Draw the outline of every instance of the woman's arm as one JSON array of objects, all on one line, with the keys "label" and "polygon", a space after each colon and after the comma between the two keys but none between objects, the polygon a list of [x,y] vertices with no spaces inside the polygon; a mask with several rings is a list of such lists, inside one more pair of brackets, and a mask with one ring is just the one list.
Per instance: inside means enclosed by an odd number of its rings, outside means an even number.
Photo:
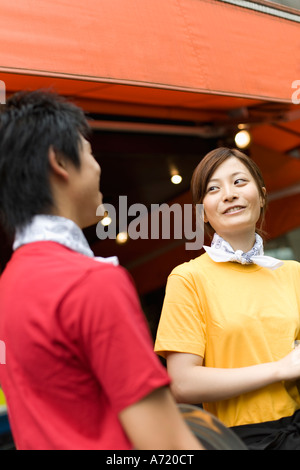
[{"label": "woman's arm", "polygon": [[295,349],[284,358],[278,361],[241,368],[234,368],[228,369],[207,367],[203,366],[203,358],[199,356],[191,354],[170,352],[167,356],[167,368],[172,380],[171,390],[177,402],[194,404],[224,400],[249,392],[257,390],[270,384],[278,382],[282,380],[294,380],[300,377],[300,347]]}]

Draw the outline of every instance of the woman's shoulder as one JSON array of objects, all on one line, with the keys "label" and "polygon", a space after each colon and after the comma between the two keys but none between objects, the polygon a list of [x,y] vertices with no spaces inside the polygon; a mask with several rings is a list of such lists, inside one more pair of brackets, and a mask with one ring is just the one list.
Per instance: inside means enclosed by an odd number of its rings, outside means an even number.
[{"label": "woman's shoulder", "polygon": [[284,269],[282,270],[293,272],[300,273],[300,264],[298,261],[294,260],[283,260],[283,266],[279,269]]},{"label": "woman's shoulder", "polygon": [[185,277],[187,277],[194,274],[195,273],[200,273],[202,269],[206,264],[208,254],[204,253],[195,258],[192,259],[181,264],[176,266],[171,272],[170,275],[177,275]]},{"label": "woman's shoulder", "polygon": [[298,261],[294,260],[281,260],[283,261],[283,265],[279,267],[279,268],[272,271],[272,275],[279,280],[280,283],[294,283],[298,286],[300,279],[300,264]]}]

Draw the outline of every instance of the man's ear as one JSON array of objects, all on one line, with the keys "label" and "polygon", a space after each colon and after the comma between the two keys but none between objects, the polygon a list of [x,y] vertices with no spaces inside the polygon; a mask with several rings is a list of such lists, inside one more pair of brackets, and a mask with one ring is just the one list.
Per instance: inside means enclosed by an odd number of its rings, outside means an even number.
[{"label": "man's ear", "polygon": [[68,173],[66,164],[65,160],[61,154],[54,150],[55,149],[51,146],[50,145],[48,152],[48,158],[50,167],[53,173],[65,179],[68,179]]}]

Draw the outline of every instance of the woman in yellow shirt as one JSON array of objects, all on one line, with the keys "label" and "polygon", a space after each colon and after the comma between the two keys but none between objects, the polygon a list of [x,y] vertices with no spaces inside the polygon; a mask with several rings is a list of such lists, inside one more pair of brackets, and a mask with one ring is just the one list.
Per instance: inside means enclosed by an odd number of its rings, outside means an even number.
[{"label": "woman in yellow shirt", "polygon": [[194,204],[203,204],[203,217],[206,228],[213,236],[211,247],[204,247],[206,253],[175,268],[168,278],[166,293],[155,345],[155,351],[166,359],[168,371],[173,381],[172,390],[177,401],[194,404],[202,403],[204,408],[215,415],[242,438],[250,449],[289,449],[300,448],[300,397],[296,382],[300,377],[300,348],[294,348],[300,329],[300,264],[295,261],[279,261],[263,254],[263,245],[260,233],[266,207],[266,190],[261,173],[252,159],[235,149],[220,148],[208,153],[195,170],[191,184]]}]

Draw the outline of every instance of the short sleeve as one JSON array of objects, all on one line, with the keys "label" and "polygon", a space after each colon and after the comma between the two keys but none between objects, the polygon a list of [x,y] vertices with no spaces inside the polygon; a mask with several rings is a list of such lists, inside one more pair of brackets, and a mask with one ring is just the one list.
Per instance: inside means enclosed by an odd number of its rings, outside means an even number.
[{"label": "short sleeve", "polygon": [[153,351],[153,343],[144,314],[141,309],[140,304],[135,288],[127,271],[120,267],[106,266],[99,270],[94,270],[86,275],[69,296],[68,309],[72,308],[73,326],[69,325],[68,332],[72,331],[73,341],[78,343],[80,353],[106,395],[113,409],[118,413],[123,409],[140,400],[157,388],[169,384],[170,380],[165,369]]},{"label": "short sleeve", "polygon": [[205,318],[202,306],[199,297],[193,284],[193,278],[189,279],[185,276],[172,272],[168,278],[165,297],[158,327],[155,345],[155,351],[164,358],[167,352],[180,352],[198,355],[204,358],[206,345],[206,331]]}]

